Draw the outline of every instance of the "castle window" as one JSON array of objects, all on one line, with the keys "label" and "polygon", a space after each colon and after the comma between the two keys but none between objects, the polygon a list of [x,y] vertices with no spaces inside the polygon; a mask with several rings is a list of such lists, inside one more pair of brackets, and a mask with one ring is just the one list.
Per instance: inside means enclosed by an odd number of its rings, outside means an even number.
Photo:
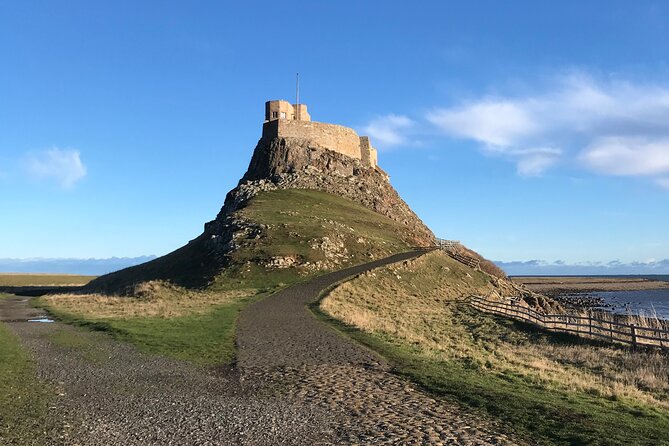
[{"label": "castle window", "polygon": [[278,112],[274,111],[273,113],[272,111],[272,117],[273,119],[277,119],[278,117]]},{"label": "castle window", "polygon": [[281,112],[281,119],[286,119],[286,114],[285,112]]}]

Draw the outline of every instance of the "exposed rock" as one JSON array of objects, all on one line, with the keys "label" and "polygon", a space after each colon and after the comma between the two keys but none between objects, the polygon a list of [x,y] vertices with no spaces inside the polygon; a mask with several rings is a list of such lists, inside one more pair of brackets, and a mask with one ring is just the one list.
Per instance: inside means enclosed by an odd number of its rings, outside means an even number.
[{"label": "exposed rock", "polygon": [[295,256],[286,256],[282,257],[275,257],[271,258],[269,262],[264,266],[271,268],[276,268],[280,269],[285,268],[289,268],[293,266],[299,262],[298,258]]},{"label": "exposed rock", "polygon": [[261,139],[256,147],[248,170],[237,187],[228,194],[223,208],[214,221],[207,224],[205,228],[215,232],[230,214],[245,205],[247,201],[262,191],[281,189],[310,189],[319,190],[341,196],[358,202],[366,207],[405,225],[409,236],[418,247],[434,246],[435,238],[433,234],[401,198],[389,182],[387,175],[378,169],[365,167],[359,160],[317,146],[307,139],[289,138],[275,138],[270,140]]},{"label": "exposed rock", "polygon": [[[357,159],[320,147],[309,140],[297,138],[260,139],[256,147],[247,172],[236,187],[227,194],[224,205],[214,220],[206,223],[202,234],[182,248],[150,262],[100,277],[87,285],[87,291],[132,293],[135,284],[150,280],[168,280],[185,287],[203,287],[232,262],[231,255],[243,247],[265,236],[271,227],[260,222],[248,221],[235,212],[245,207],[250,200],[261,192],[282,189],[301,189],[318,190],[350,199],[405,226],[406,240],[417,247],[434,246],[435,237],[392,187],[386,174],[378,168],[366,167]],[[324,237],[317,241],[311,241],[311,247],[322,251],[324,259],[307,263],[299,257],[286,257],[254,260],[269,269],[300,266],[307,271],[332,269],[336,266],[345,264],[348,254],[343,242],[334,238]],[[336,221],[323,218],[322,227],[334,227],[341,233],[353,232],[352,228]],[[290,237],[299,239],[302,235],[291,232]],[[357,243],[367,243],[363,239]]]},{"label": "exposed rock", "polygon": [[[282,189],[308,189],[324,191],[356,201],[366,207],[405,225],[408,238],[418,247],[434,246],[435,238],[432,233],[402,199],[390,184],[387,175],[378,169],[365,167],[359,160],[318,146],[306,139],[290,138],[275,138],[269,140],[261,139],[256,147],[248,169],[236,188],[228,193],[223,207],[215,219],[205,225],[207,251],[223,265],[231,252],[237,249],[248,239],[262,237],[264,226],[244,221],[236,217],[234,212],[242,208],[254,197],[261,192]],[[327,269],[340,264],[347,252],[343,242],[324,237],[317,241],[311,241],[310,246],[323,252],[326,261],[301,265],[308,269]],[[352,231],[352,228],[331,220],[323,220],[324,225],[334,226],[343,231]],[[284,262],[274,263],[270,260],[269,267],[287,267]],[[289,266],[296,266],[301,262],[297,259]],[[291,216],[296,213],[291,211],[284,211]],[[365,239],[359,239],[358,243],[366,243]],[[301,235],[294,233],[295,239]]]}]

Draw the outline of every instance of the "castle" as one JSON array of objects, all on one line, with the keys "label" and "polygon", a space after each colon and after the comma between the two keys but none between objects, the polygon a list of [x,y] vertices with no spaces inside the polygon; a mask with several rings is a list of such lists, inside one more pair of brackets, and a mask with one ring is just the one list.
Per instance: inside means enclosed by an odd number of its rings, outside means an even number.
[{"label": "castle", "polygon": [[338,125],[311,121],[311,117],[308,112],[306,104],[293,104],[284,100],[272,100],[265,103],[265,119],[262,136],[264,140],[279,137],[284,137],[308,139],[323,148],[360,160],[364,166],[380,170],[377,165],[377,150],[371,146],[368,136],[359,136],[353,129]]}]

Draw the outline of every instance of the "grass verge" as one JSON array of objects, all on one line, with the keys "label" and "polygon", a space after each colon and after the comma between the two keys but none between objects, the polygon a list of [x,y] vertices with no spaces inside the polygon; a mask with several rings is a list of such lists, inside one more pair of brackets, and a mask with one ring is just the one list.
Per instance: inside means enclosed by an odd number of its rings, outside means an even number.
[{"label": "grass verge", "polygon": [[[219,292],[188,291],[161,283],[150,283],[141,285],[150,288],[146,294],[136,298],[93,295],[59,295],[43,297],[37,301],[37,305],[47,310],[55,317],[63,322],[109,333],[117,339],[133,344],[143,351],[190,362],[197,365],[206,366],[231,363],[234,359],[236,321],[240,311],[248,304],[268,295],[254,290]],[[73,340],[63,339],[66,343]]]},{"label": "grass verge", "polygon": [[346,334],[383,355],[396,366],[396,370],[430,391],[500,420],[509,432],[533,444],[550,445],[651,445],[669,444],[669,383],[667,379],[668,356],[655,352],[633,351],[567,336],[545,333],[526,325],[478,312],[459,296],[489,288],[483,277],[435,252],[400,266],[394,265],[361,276],[336,288],[323,299],[317,312]]},{"label": "grass verge", "polygon": [[36,378],[34,365],[28,354],[20,344],[19,339],[9,331],[7,327],[0,322],[0,445],[34,445],[43,444],[46,435],[55,429],[56,425],[49,415],[48,408],[55,397],[55,392]]}]

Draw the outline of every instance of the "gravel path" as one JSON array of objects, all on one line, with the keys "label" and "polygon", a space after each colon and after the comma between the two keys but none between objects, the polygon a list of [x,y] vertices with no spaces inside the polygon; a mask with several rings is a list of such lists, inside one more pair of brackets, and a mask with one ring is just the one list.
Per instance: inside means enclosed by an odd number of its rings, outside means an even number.
[{"label": "gravel path", "polygon": [[392,444],[456,444],[477,445],[512,444],[505,436],[493,434],[494,427],[447,403],[432,398],[416,389],[409,383],[389,373],[387,364],[372,352],[348,340],[312,316],[305,305],[315,300],[322,290],[347,277],[381,265],[410,258],[418,253],[405,253],[390,258],[326,275],[282,291],[245,309],[240,317],[238,331],[238,363],[235,369],[206,370],[168,359],[144,354],[106,335],[58,323],[24,322],[44,315],[41,311],[29,308],[24,298],[0,300],[0,320],[5,321],[31,351],[36,359],[40,378],[55,385],[59,395],[53,411],[62,421],[62,434],[44,439],[44,445],[259,445]]},{"label": "gravel path", "polygon": [[412,258],[423,252],[412,252],[397,255],[374,262],[325,275],[306,283],[294,286],[250,306],[242,313],[238,325],[238,366],[244,376],[276,383],[286,399],[294,400],[326,409],[336,421],[335,436],[340,444],[380,444],[434,445],[445,444],[476,445],[502,445],[515,444],[504,435],[496,434],[494,426],[449,403],[435,399],[418,390],[410,383],[390,373],[388,364],[372,351],[347,339],[314,317],[307,308],[324,289],[348,277],[374,268]]},{"label": "gravel path", "polygon": [[293,286],[253,304],[243,311],[238,322],[238,365],[242,368],[271,368],[279,366],[300,366],[306,364],[338,364],[381,365],[380,359],[371,351],[346,340],[334,330],[330,329],[314,317],[306,306],[314,301],[322,291],[334,284],[349,277],[374,268],[415,257],[424,251],[399,254],[379,260],[321,276],[307,282]]},{"label": "gravel path", "polygon": [[56,405],[51,410],[62,422],[62,431],[56,436],[50,434],[40,445],[98,445],[102,446],[131,445],[276,445],[330,444],[334,442],[331,418],[324,409],[278,397],[271,383],[240,379],[238,370],[207,370],[157,356],[143,354],[130,345],[116,341],[108,335],[58,323],[20,322],[44,316],[43,312],[27,306],[25,297],[0,301],[0,318],[20,337],[36,359],[40,378],[54,385],[58,396]]}]

